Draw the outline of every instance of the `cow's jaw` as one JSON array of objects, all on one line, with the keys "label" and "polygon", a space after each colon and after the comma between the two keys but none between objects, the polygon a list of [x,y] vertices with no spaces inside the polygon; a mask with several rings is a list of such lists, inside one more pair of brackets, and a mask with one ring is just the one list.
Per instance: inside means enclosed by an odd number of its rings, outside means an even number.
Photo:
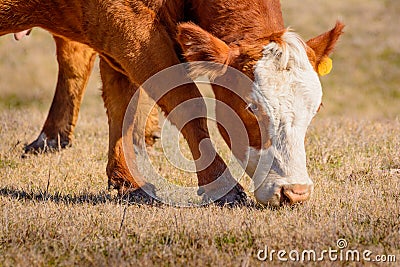
[{"label": "cow's jaw", "polygon": [[[269,136],[271,147],[258,150],[249,147],[247,154],[248,163],[246,169],[248,174],[252,176],[254,183],[255,196],[258,202],[265,204],[279,205],[282,201],[283,188],[294,186],[301,188],[306,185],[311,193],[313,183],[308,174],[306,167],[306,157],[304,141],[307,128],[321,104],[322,90],[318,76],[308,59],[303,41],[294,33],[288,32],[283,35],[284,44],[271,43],[264,47],[263,57],[255,64],[254,71],[255,79],[252,94],[252,98],[256,106],[267,114],[270,122],[268,132],[264,136]],[[301,194],[300,189],[295,189]]]}]

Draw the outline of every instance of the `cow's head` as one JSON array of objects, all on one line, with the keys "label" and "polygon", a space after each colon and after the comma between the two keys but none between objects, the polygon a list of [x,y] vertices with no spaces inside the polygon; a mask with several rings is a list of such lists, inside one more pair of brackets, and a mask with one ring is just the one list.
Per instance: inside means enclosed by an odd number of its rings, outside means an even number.
[{"label": "cow's head", "polygon": [[[233,44],[228,44],[192,23],[184,23],[179,26],[178,40],[188,61],[211,61],[231,66],[247,75],[252,81],[251,85],[246,90],[249,118],[244,123],[248,123],[252,120],[258,120],[259,124],[268,126],[253,130],[262,132],[260,136],[268,137],[263,140],[250,140],[253,146],[244,148],[234,154],[241,162],[247,162],[246,171],[253,179],[255,186],[255,196],[258,202],[276,206],[286,202],[293,203],[306,201],[311,196],[313,189],[313,183],[308,174],[306,167],[306,156],[304,143],[306,131],[312,119],[319,109],[322,99],[322,89],[318,74],[324,74],[329,67],[329,55],[342,32],[344,25],[338,22],[332,30],[306,42],[302,41],[298,35],[289,31],[279,32],[252,42],[239,41]],[[224,68],[210,68],[199,66],[192,70],[199,75],[207,75],[212,78],[223,74]]]}]

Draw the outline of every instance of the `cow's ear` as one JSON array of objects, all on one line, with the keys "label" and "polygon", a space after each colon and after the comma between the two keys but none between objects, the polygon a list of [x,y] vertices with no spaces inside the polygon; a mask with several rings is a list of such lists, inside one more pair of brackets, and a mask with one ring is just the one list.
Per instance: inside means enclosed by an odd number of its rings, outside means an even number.
[{"label": "cow's ear", "polygon": [[[178,26],[178,32],[177,39],[183,51],[185,57],[188,62],[191,62],[191,76],[196,77],[204,75],[212,79],[224,74],[226,70],[226,66],[233,60],[234,55],[233,50],[226,43],[200,27],[192,23],[183,23]],[[205,63],[210,61],[210,64]]]},{"label": "cow's ear", "polygon": [[343,32],[345,25],[338,21],[333,29],[329,31],[307,41],[307,46],[313,50],[308,53],[310,60],[314,67],[317,72],[321,75],[325,75],[329,73],[332,67],[332,62],[329,56],[333,51],[336,44],[340,36]]}]

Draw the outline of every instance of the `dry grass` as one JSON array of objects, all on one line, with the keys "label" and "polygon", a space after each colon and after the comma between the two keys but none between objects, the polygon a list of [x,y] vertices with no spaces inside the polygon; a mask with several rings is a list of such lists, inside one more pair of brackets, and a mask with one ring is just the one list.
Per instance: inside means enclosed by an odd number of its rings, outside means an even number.
[{"label": "dry grass", "polygon": [[[394,20],[399,11],[399,1],[357,0],[334,2],[305,0],[301,1],[283,1],[287,24],[294,25],[307,38],[328,28],[337,17],[342,17],[349,27],[334,56],[335,68],[333,74],[322,79],[325,85],[325,108],[311,126],[306,140],[309,172],[316,184],[314,198],[304,205],[276,210],[251,206],[223,208],[213,206],[198,208],[177,208],[165,206],[129,205],[106,191],[107,124],[98,89],[98,77],[94,77],[84,101],[73,147],[59,153],[21,158],[23,143],[33,140],[39,132],[51,100],[56,77],[54,48],[48,35],[36,30],[29,40],[16,44],[6,37],[0,39],[0,178],[0,266],[50,266],[93,265],[97,266],[152,265],[234,266],[260,265],[255,253],[266,245],[273,249],[321,249],[335,248],[338,238],[346,238],[350,248],[369,249],[375,254],[395,254],[400,261],[400,153],[399,88],[400,52],[398,23]],[[176,172],[165,164],[162,171],[176,178]],[[191,177],[185,176],[182,183],[191,183]]]},{"label": "dry grass", "polygon": [[[5,265],[128,265],[136,263],[155,265],[180,265],[186,262],[196,265],[213,265],[219,263],[238,265],[243,262],[258,263],[254,254],[266,244],[275,249],[323,249],[334,246],[337,238],[346,238],[351,248],[369,249],[378,254],[400,254],[400,189],[399,176],[400,162],[399,151],[400,137],[396,134],[400,125],[400,121],[374,122],[347,120],[320,120],[315,122],[308,135],[307,146],[310,173],[316,183],[314,198],[306,205],[276,210],[256,207],[221,208],[213,206],[200,208],[176,208],[165,206],[151,206],[127,205],[105,191],[106,179],[104,174],[107,135],[105,121],[82,117],[79,134],[74,147],[60,153],[20,159],[21,144],[15,144],[35,132],[21,133],[32,121],[32,116],[19,111],[13,114],[1,113],[2,126],[0,131],[4,141],[1,147],[1,174],[2,178],[0,191],[1,207],[0,261]],[[125,219],[121,228],[124,211]]]}]

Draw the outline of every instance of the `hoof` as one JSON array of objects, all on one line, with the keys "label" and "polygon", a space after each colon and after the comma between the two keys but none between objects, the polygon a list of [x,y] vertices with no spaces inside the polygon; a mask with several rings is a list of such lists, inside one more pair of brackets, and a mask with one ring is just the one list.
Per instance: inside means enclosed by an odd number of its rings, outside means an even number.
[{"label": "hoof", "polygon": [[144,189],[140,188],[139,188],[135,190],[124,194],[124,195],[121,196],[122,199],[127,201],[128,203],[135,204],[139,204],[150,205],[159,204],[160,202],[147,193]]},{"label": "hoof", "polygon": [[240,184],[236,184],[230,191],[223,196],[217,199],[216,199],[212,197],[201,189],[199,189],[198,193],[199,195],[203,195],[203,203],[215,203],[216,205],[223,206],[231,206],[242,205],[246,203],[247,201],[247,196],[242,187]]},{"label": "hoof", "polygon": [[221,206],[239,206],[243,205],[248,202],[247,201],[247,196],[242,187],[238,183],[232,190],[225,195],[214,202],[216,205]]},{"label": "hoof", "polygon": [[154,198],[156,196],[155,189],[154,185],[148,183],[143,186],[139,188],[135,187],[131,184],[125,181],[119,182],[124,179],[112,179],[109,183],[108,189],[111,190],[115,189],[118,190],[118,195],[121,199],[133,204],[144,204],[151,205],[159,202]]},{"label": "hoof", "polygon": [[36,140],[29,144],[24,147],[24,153],[27,154],[40,154],[42,153],[58,151],[67,147],[71,146],[71,143],[69,139],[65,138],[61,138],[51,139],[47,138],[46,134],[42,132]]}]

